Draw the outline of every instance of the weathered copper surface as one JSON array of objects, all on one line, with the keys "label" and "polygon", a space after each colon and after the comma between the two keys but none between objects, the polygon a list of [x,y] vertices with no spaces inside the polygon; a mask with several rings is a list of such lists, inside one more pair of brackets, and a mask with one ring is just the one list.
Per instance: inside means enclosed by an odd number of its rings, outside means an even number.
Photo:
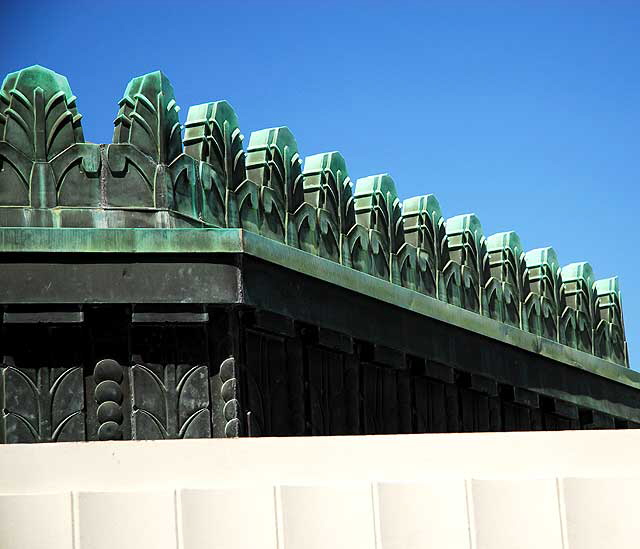
[{"label": "weathered copper surface", "polygon": [[[252,132],[246,152],[235,112],[225,100],[190,107],[183,133],[170,81],[159,71],[132,79],[120,101],[112,144],[85,143],[76,103],[66,78],[37,65],[6,76],[0,94],[0,303],[4,306],[0,398],[3,415],[0,437],[6,441],[282,434],[319,434],[502,429],[629,425],[640,421],[637,393],[640,377],[629,369],[618,279],[596,280],[588,262],[561,267],[552,248],[525,251],[514,231],[485,237],[474,213],[445,219],[433,194],[399,201],[394,181],[387,173],[358,179],[353,189],[344,158],[337,152],[312,155],[302,162],[294,137],[286,126]],[[545,413],[565,419],[544,421]]]}]

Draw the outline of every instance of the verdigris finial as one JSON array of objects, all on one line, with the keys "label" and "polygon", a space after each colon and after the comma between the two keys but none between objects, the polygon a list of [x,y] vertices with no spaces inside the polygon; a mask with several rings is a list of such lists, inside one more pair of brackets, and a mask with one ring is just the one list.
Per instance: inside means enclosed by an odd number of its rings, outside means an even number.
[{"label": "verdigris finial", "polygon": [[594,286],[596,297],[596,313],[594,343],[594,354],[624,366],[628,366],[628,356],[624,332],[624,323],[622,309],[622,303],[618,277],[614,277],[595,281]]},{"label": "verdigris finial", "polygon": [[[243,137],[240,130],[236,113],[227,101],[218,101],[189,107],[184,138],[185,153],[200,161],[200,179],[204,187],[204,205],[203,220],[224,227],[233,227],[240,226],[238,206],[235,193],[246,181],[245,156],[243,148]],[[249,204],[242,200],[243,219],[248,221],[257,208],[257,204],[249,196]],[[255,221],[251,228],[257,229]],[[246,213],[247,206],[251,211]]]},{"label": "verdigris finial", "polygon": [[[571,311],[574,334],[574,345],[580,350],[591,353],[593,352],[593,335],[596,300],[594,289],[595,278],[591,265],[586,262],[576,262],[563,267],[561,271],[562,281],[562,289],[565,306]],[[563,314],[563,320],[569,316],[569,311],[565,310]],[[568,331],[570,322],[566,321]]]},{"label": "verdigris finial", "polygon": [[[447,301],[448,292],[445,284],[445,278],[442,273],[449,261],[449,254],[445,223],[438,200],[433,194],[409,198],[404,201],[402,207],[402,217],[406,242],[418,248],[418,267],[420,274],[422,291],[426,293]],[[458,293],[459,287],[454,283],[451,289],[452,293]],[[455,301],[453,295],[451,300]]]},{"label": "verdigris finial", "polygon": [[401,207],[393,179],[387,174],[380,174],[363,178],[357,180],[354,194],[356,222],[369,230],[370,240],[375,274],[381,278],[392,279],[393,275],[392,254],[396,254],[405,241],[401,213]]},{"label": "verdigris finial", "polygon": [[560,317],[563,309],[562,300],[562,281],[559,263],[555,250],[550,247],[533,249],[525,253],[525,261],[527,265],[531,292],[538,296],[540,304],[540,331],[542,336],[548,339],[559,341]]},{"label": "verdigris finial", "polygon": [[179,108],[176,103],[173,89],[167,77],[160,70],[134,78],[130,81],[119,104],[120,109],[114,122],[115,126],[113,140],[114,144],[125,143],[133,145],[156,162],[169,165],[182,151],[181,128],[178,116]]},{"label": "verdigris finial", "polygon": [[294,136],[286,126],[255,131],[251,134],[247,154],[247,177],[260,187],[260,193],[262,204],[262,223],[261,232],[266,236],[311,251],[315,250],[315,212],[309,204],[304,205],[304,196],[301,160]]},{"label": "verdigris finial", "polygon": [[452,261],[460,265],[462,306],[475,312],[482,313],[482,289],[488,276],[488,268],[485,241],[480,221],[475,214],[463,214],[447,219],[446,225],[449,253]]},{"label": "verdigris finial", "polygon": [[[73,94],[65,77],[39,65],[35,65],[7,75],[0,90],[0,145],[8,170],[3,169],[0,175],[1,201],[2,205],[28,205],[38,208],[54,207],[57,203],[57,194],[68,168],[68,159],[58,160],[57,166],[47,165],[72,146],[84,141],[80,120],[81,116],[77,110]],[[87,172],[97,171],[99,162],[97,155],[84,150],[79,154]]]},{"label": "verdigris finial", "polygon": [[355,224],[355,216],[354,201],[352,193],[352,185],[344,159],[338,151],[309,156],[305,158],[303,175],[305,201],[318,209],[318,235],[319,255],[350,266],[348,239],[350,232]]},{"label": "verdigris finial", "polygon": [[486,246],[488,255],[490,275],[501,283],[503,310],[503,321],[526,330],[528,329],[528,316],[523,309],[526,298],[530,292],[529,287],[528,274],[522,245],[519,236],[513,230],[492,235],[486,238]]},{"label": "verdigris finial", "polygon": [[84,142],[80,121],[81,117],[75,105],[76,98],[71,91],[67,78],[39,65],[35,65],[7,75],[0,91],[0,139],[9,143],[30,160],[43,161],[49,160],[72,144]]}]

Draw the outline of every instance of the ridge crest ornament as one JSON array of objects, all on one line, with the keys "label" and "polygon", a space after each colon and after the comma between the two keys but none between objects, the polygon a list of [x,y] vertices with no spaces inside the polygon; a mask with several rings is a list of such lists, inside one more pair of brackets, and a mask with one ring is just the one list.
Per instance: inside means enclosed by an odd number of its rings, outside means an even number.
[{"label": "ridge crest ornament", "polygon": [[242,135],[237,112],[227,100],[211,100],[189,107],[183,127],[172,84],[160,70],[132,78],[118,104],[111,144],[86,143],[77,101],[65,76],[35,65],[6,75],[0,91],[0,308],[0,443],[24,442],[440,432],[640,427],[640,374],[630,369],[619,279],[598,279],[586,261],[562,265],[551,246],[528,251],[515,230],[485,236],[479,217],[473,213],[445,216],[436,196],[427,192],[401,200],[401,184],[386,173],[351,179],[346,159],[337,150],[305,156],[290,128],[277,125]]}]

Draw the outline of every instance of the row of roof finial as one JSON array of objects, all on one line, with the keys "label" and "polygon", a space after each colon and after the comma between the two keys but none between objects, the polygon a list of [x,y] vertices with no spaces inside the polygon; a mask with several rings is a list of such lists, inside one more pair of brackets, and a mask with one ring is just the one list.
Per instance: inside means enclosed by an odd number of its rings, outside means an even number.
[{"label": "row of roof finial", "polygon": [[552,247],[525,252],[515,231],[484,237],[479,219],[473,214],[458,215],[445,221],[435,195],[412,197],[400,204],[393,180],[387,173],[358,179],[353,190],[344,159],[337,151],[310,156],[302,163],[294,137],[286,126],[252,132],[246,152],[235,112],[225,100],[190,107],[183,133],[172,88],[166,77],[158,71],[132,79],[120,101],[112,145],[85,144],[78,112],[66,78],[36,65],[6,76],[0,95],[0,205],[21,208],[147,209],[172,211],[171,226],[189,225],[242,228],[325,258],[622,365],[628,365],[618,278],[596,281],[589,263],[574,263],[561,269]]}]

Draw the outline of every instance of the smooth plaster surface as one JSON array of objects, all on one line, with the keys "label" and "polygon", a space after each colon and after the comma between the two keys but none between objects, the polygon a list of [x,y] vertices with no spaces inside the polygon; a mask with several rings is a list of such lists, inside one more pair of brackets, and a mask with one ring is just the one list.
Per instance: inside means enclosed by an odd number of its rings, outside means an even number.
[{"label": "smooth plaster surface", "polygon": [[640,536],[637,499],[640,488],[640,430],[589,431],[215,440],[141,441],[8,445],[0,448],[0,548],[5,549],[156,549],[261,548],[278,549],[352,548],[525,549],[637,549]]}]

